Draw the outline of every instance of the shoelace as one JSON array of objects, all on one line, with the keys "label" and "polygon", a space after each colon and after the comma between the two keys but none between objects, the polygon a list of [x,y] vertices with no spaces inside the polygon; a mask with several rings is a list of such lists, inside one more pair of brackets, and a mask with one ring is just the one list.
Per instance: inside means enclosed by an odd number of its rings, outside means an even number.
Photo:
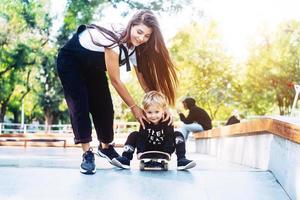
[{"label": "shoelace", "polygon": [[113,157],[118,157],[119,156],[117,152],[115,150],[111,144],[108,149],[111,155],[113,155]]},{"label": "shoelace", "polygon": [[94,156],[93,158],[93,153],[91,151],[87,151],[87,153],[86,151],[84,157],[87,162],[93,162]]}]

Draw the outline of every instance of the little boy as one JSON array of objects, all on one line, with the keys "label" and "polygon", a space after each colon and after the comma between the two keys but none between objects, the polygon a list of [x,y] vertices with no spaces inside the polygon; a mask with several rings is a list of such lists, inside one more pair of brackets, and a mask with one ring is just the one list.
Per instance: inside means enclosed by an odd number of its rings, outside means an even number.
[{"label": "little boy", "polygon": [[186,153],[185,146],[185,142],[183,136],[180,132],[174,131],[173,125],[168,125],[169,121],[163,122],[163,117],[166,110],[167,104],[166,98],[162,93],[155,91],[150,91],[144,96],[143,103],[143,108],[145,112],[145,116],[150,123],[144,122],[145,126],[144,130],[141,126],[139,131],[132,132],[128,137],[124,147],[124,151],[121,156],[117,157],[112,160],[112,164],[118,167],[125,169],[130,169],[130,162],[132,159],[136,147],[137,149],[137,153],[148,151],[162,151],[167,153],[171,155],[176,149],[177,161],[177,170],[184,170],[189,169],[196,166],[196,163],[194,161],[186,159],[185,154]]}]

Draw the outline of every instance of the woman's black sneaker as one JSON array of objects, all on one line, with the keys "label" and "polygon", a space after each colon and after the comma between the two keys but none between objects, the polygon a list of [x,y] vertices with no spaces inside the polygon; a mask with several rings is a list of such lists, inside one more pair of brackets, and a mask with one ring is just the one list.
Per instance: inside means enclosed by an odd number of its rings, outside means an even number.
[{"label": "woman's black sneaker", "polygon": [[108,145],[110,146],[106,149],[101,148],[101,144],[98,148],[98,155],[101,157],[105,158],[111,163],[112,163],[112,159],[120,156],[115,150],[113,146],[112,145]]},{"label": "woman's black sneaker", "polygon": [[187,158],[182,158],[178,160],[177,163],[177,170],[186,170],[192,168],[196,166],[196,163],[194,161],[186,159]]},{"label": "woman's black sneaker", "polygon": [[125,169],[130,169],[130,160],[127,158],[123,156],[118,156],[120,157],[113,158],[111,164],[117,167]]},{"label": "woman's black sneaker", "polygon": [[95,174],[96,172],[96,168],[94,154],[91,149],[87,151],[83,154],[83,158],[80,168],[80,172],[84,174]]}]

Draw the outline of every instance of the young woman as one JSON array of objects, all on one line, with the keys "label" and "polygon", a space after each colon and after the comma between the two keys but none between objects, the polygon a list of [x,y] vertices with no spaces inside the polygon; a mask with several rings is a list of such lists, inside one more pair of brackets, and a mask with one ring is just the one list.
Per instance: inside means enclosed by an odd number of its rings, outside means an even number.
[{"label": "young woman", "polygon": [[79,171],[85,174],[92,174],[96,172],[93,153],[89,143],[92,139],[91,134],[92,128],[89,114],[91,114],[95,127],[98,139],[100,143],[97,152],[100,156],[107,158],[110,163],[114,158],[119,156],[110,143],[113,141],[113,124],[114,114],[112,100],[107,80],[106,71],[113,86],[123,100],[130,108],[133,114],[143,127],[146,119],[141,108],[137,106],[125,86],[120,79],[120,71],[119,66],[126,64],[127,71],[131,70],[129,60],[136,67],[135,71],[141,86],[145,92],[152,90],[160,91],[165,94],[170,104],[174,104],[175,94],[175,87],[177,84],[177,79],[174,67],[171,61],[161,33],[157,19],[151,11],[147,10],[143,10],[136,13],[128,23],[127,27],[120,32],[112,27],[106,28],[95,25],[81,25],[75,34],[59,52],[57,60],[57,69],[64,91],[65,97],[69,110],[71,122],[75,138],[74,137],[75,144],[82,144],[83,153],[83,160]]}]

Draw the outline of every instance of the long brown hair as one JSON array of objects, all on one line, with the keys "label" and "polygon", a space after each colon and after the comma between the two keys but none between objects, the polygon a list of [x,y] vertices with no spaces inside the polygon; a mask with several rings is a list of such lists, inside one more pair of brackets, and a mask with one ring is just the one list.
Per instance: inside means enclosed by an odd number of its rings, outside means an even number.
[{"label": "long brown hair", "polygon": [[165,94],[169,102],[169,104],[174,105],[175,99],[176,88],[178,81],[175,68],[171,60],[167,49],[162,35],[160,29],[159,24],[157,19],[151,11],[147,10],[142,10],[137,12],[129,22],[126,29],[124,33],[123,41],[126,40],[127,42],[130,37],[130,32],[132,27],[136,25],[143,24],[152,29],[152,33],[149,40],[145,43],[141,45],[136,47],[136,51],[138,70],[142,73],[146,83],[150,90],[155,90],[160,91]]},{"label": "long brown hair", "polygon": [[152,11],[148,10],[141,10],[136,13],[128,23],[126,28],[121,35],[119,39],[110,32],[99,26],[93,25],[93,28],[96,28],[100,31],[102,31],[109,35],[113,38],[117,44],[130,42],[130,36],[131,28],[136,25],[143,24],[152,29],[152,32],[149,40],[145,43],[136,47],[136,52],[138,69],[142,74],[144,78],[148,88],[151,90],[156,90],[162,92],[167,98],[170,105],[175,105],[175,100],[176,86],[178,85],[178,81],[175,68],[172,62],[168,51],[165,44],[159,25],[158,21]]}]

